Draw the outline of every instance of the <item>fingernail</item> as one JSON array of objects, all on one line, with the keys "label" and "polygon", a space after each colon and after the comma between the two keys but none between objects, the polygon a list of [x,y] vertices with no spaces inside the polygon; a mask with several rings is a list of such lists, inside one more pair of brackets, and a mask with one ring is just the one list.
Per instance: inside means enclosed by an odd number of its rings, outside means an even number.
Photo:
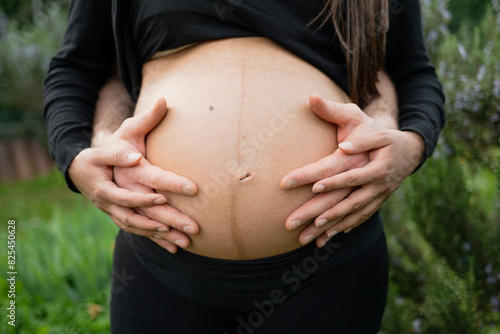
[{"label": "fingernail", "polygon": [[327,234],[328,238],[330,238],[337,234],[339,232],[337,230],[333,230],[333,231]]},{"label": "fingernail", "polygon": [[285,189],[290,189],[295,187],[296,186],[296,182],[294,180],[290,179],[289,179],[283,183],[284,190]]},{"label": "fingernail", "polygon": [[348,150],[353,148],[353,146],[351,142],[347,141],[345,142],[343,142],[338,145],[341,148],[345,150]]},{"label": "fingernail", "polygon": [[301,225],[301,221],[299,220],[294,220],[289,224],[290,230],[292,230],[296,228]]},{"label": "fingernail", "polygon": [[309,243],[316,238],[315,237],[314,235],[310,235],[306,236],[303,240],[303,243],[304,245]]},{"label": "fingernail", "polygon": [[159,235],[157,234],[156,234],[155,233],[154,238],[161,239],[163,238]]},{"label": "fingernail", "polygon": [[326,189],[325,185],[321,184],[317,184],[319,185],[314,185],[312,189],[313,192],[317,193],[322,192]]},{"label": "fingernail", "polygon": [[164,204],[168,201],[166,199],[162,197],[163,198],[158,198],[154,200],[154,204],[160,205],[158,204]]},{"label": "fingernail", "polygon": [[349,233],[352,229],[353,228],[349,228],[345,230],[344,233]]},{"label": "fingernail", "polygon": [[177,252],[177,248],[176,247],[172,247],[166,246],[165,249],[169,252],[173,254],[175,254]]},{"label": "fingernail", "polygon": [[188,225],[183,227],[183,231],[187,233],[188,234],[195,234],[195,231],[193,227]]},{"label": "fingernail", "polygon": [[313,93],[318,96],[321,100],[325,100],[324,99],[319,93],[315,92]]},{"label": "fingernail", "polygon": [[326,224],[329,221],[326,219],[322,219],[318,221],[317,220],[316,227],[320,227]]},{"label": "fingernail", "polygon": [[129,153],[127,157],[127,160],[131,162],[135,161],[141,157],[141,154],[137,153]]},{"label": "fingernail", "polygon": [[329,238],[326,238],[326,239],[318,241],[317,246],[321,248],[322,247],[329,241]]},{"label": "fingernail", "polygon": [[187,244],[182,240],[175,240],[176,241],[174,243],[178,246],[182,248],[187,248]]},{"label": "fingernail", "polygon": [[[169,232],[169,229],[166,227],[161,227],[159,228],[155,231],[162,232]],[[155,236],[156,238],[156,235]]]},{"label": "fingernail", "polygon": [[194,191],[193,187],[192,187],[189,185],[184,185],[182,189],[183,193],[187,195],[194,195]]}]

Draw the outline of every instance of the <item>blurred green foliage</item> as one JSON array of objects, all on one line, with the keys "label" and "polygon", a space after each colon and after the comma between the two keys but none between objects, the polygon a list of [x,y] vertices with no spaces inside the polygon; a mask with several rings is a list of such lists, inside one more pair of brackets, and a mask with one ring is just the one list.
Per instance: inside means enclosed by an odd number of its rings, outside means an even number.
[{"label": "blurred green foliage", "polygon": [[[66,200],[67,206],[51,206],[51,214],[47,219],[41,205],[30,209],[31,214],[23,214],[24,220],[11,215],[11,210],[5,207],[0,208],[0,216],[16,220],[16,287],[15,297],[16,305],[16,326],[12,327],[5,321],[0,322],[0,333],[109,333],[109,309],[107,305],[110,294],[112,252],[117,228],[107,216],[88,203],[83,203],[81,197],[71,193]],[[35,193],[41,185],[55,178],[55,170],[53,175],[36,179],[31,190]],[[2,221],[2,228],[0,234],[3,249],[7,249],[4,242],[7,238],[6,222]],[[4,278],[0,283],[0,295],[7,296],[7,282]],[[49,195],[57,194],[64,186],[60,184],[45,191]],[[10,299],[3,297],[0,301],[0,308],[6,309]],[[7,257],[0,257],[0,267],[7,268]],[[8,195],[2,194],[0,198],[4,199]]]},{"label": "blurred green foliage", "polygon": [[457,32],[461,27],[466,26],[473,27],[479,24],[486,10],[488,10],[491,5],[491,0],[476,0],[472,1],[468,0],[454,0],[449,2],[448,8],[451,14],[451,19],[449,25],[451,32]]},{"label": "blurred green foliage", "polygon": [[436,151],[423,168],[409,178],[392,198],[385,204],[384,214],[391,261],[391,287],[383,327],[383,333],[500,333],[500,243],[500,122],[500,8],[497,0],[485,2],[422,0],[424,26],[427,45],[445,92],[447,123]]},{"label": "blurred green foliage", "polygon": [[0,138],[23,137],[35,137],[45,143],[45,128],[41,111],[43,104],[43,83],[50,60],[60,46],[66,23],[66,7],[59,2],[53,1],[40,8],[37,12],[33,12],[33,8],[28,6],[31,10],[30,15],[25,16],[24,20],[13,18],[18,17],[25,12],[26,2],[20,1],[18,7],[9,7],[9,2],[1,6],[8,8],[15,8],[19,9],[9,16],[4,12],[0,11],[0,72]]}]

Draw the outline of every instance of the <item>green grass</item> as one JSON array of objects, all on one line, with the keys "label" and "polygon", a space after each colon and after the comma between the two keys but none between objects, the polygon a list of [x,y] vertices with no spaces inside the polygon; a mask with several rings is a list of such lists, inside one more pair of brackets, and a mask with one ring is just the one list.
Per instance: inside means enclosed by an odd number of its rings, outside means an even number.
[{"label": "green grass", "polygon": [[[1,185],[0,201],[7,204],[0,209],[3,220],[0,235],[0,249],[7,250],[7,219],[16,220],[16,313],[16,328],[7,325],[5,313],[8,304],[6,279],[0,280],[0,307],[3,311],[0,326],[0,333],[109,333],[109,312],[108,305],[113,243],[118,229],[107,216],[94,207],[80,195],[73,194],[67,189],[59,176],[55,172],[48,176],[38,178],[30,182],[9,183]],[[7,271],[7,256],[1,256],[0,265],[3,272]]]},{"label": "green grass", "polygon": [[71,208],[78,200],[82,203],[87,202],[82,195],[73,193],[66,187],[64,179],[61,173],[55,169],[49,174],[44,176],[40,176],[28,181],[8,182],[0,183],[0,216],[1,220],[12,219],[27,221],[31,219],[49,219],[52,215],[55,206],[60,206],[66,208]]}]

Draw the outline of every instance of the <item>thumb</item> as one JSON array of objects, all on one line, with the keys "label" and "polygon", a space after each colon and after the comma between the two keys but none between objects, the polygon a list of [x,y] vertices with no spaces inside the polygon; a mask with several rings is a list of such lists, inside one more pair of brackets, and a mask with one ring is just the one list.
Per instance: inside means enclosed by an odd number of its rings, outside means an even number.
[{"label": "thumb", "polygon": [[375,133],[370,133],[370,135],[358,136],[351,138],[346,138],[346,140],[338,144],[339,149],[343,152],[347,154],[356,154],[376,149],[387,146],[391,144],[391,139],[384,131],[380,131]]},{"label": "thumb", "polygon": [[340,103],[322,98],[319,94],[314,93],[309,96],[309,101],[311,108],[316,115],[329,122],[342,126],[351,125],[356,125],[360,124],[365,116],[364,112],[355,104],[351,103]]},{"label": "thumb", "polygon": [[131,137],[137,136],[141,136],[145,135],[154,129],[163,119],[167,111],[167,106],[166,102],[164,98],[159,98],[155,104],[150,110],[143,112],[132,118],[134,122],[130,122],[126,130]]},{"label": "thumb", "polygon": [[113,151],[102,149],[94,149],[93,156],[90,161],[95,165],[105,165],[109,166],[130,167],[138,164],[142,158],[142,154],[136,152],[128,151]]}]

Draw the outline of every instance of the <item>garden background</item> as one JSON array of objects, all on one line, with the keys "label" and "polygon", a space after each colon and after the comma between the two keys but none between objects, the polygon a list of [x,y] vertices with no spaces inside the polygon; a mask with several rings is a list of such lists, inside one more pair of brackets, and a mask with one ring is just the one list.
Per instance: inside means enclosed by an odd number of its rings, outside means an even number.
[{"label": "garden background", "polygon": [[[500,333],[500,70],[500,0],[421,0],[427,45],[446,94],[447,124],[434,155],[421,170],[411,176],[384,206],[383,211],[390,255],[390,291],[381,333]],[[25,180],[0,182],[0,269],[2,279],[0,283],[0,333],[109,333],[109,312],[110,280],[120,278],[118,273],[111,273],[111,258],[116,227],[109,219],[81,196],[68,191],[60,174],[53,169],[43,175]],[[67,0],[3,0],[0,6],[0,142],[9,143],[22,138],[34,139],[44,147],[46,139],[42,114],[42,84],[49,61],[59,46],[65,27]],[[16,328],[7,325],[6,309],[8,305],[6,273],[7,269],[7,223],[10,218],[16,220]]]}]

